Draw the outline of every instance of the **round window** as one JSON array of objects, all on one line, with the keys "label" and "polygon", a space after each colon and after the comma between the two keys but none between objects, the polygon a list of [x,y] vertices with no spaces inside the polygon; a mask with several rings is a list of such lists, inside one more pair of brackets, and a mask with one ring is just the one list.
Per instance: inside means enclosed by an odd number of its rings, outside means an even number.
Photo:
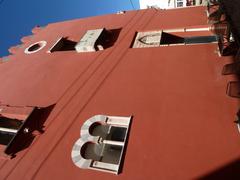
[{"label": "round window", "polygon": [[24,52],[27,54],[31,54],[37,52],[42,49],[42,48],[46,46],[47,42],[45,41],[40,41],[38,42],[37,42],[33,44],[26,48]]}]

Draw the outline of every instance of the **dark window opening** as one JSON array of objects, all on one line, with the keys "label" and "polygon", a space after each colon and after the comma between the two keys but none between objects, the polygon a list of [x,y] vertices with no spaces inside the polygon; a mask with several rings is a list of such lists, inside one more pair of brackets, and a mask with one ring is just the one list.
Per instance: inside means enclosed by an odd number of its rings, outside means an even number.
[{"label": "dark window opening", "polygon": [[8,145],[17,133],[18,129],[21,127],[22,123],[22,121],[21,120],[13,119],[1,116],[0,117],[0,144],[4,145]]},{"label": "dark window opening", "polygon": [[0,137],[1,135],[0,142],[1,145],[6,145],[4,146],[8,145],[15,135],[16,133],[7,132],[3,131],[0,131]]},{"label": "dark window opening", "polygon": [[5,149],[0,153],[4,153],[10,156],[10,157],[14,157],[16,153],[30,146],[34,138],[34,134],[35,132],[40,134],[44,132],[43,128],[44,126],[43,125],[45,121],[50,113],[54,105],[45,108],[27,107],[20,107],[4,106],[0,106],[0,146],[3,146]]},{"label": "dark window opening", "polygon": [[186,37],[184,38],[185,42],[185,44],[194,44],[209,43],[216,42],[218,41],[217,36],[213,36],[215,35],[211,36],[200,36],[190,37]]},{"label": "dark window opening", "polygon": [[103,138],[104,139],[106,139],[110,126],[108,125],[103,125],[98,123],[94,123],[89,129],[89,133],[93,136],[99,136]]},{"label": "dark window opening", "polygon": [[123,147],[121,146],[106,144],[99,144],[91,143],[88,143],[84,144],[81,150],[81,155],[86,159],[91,159],[91,160],[100,162],[114,164],[118,164],[120,160]]},{"label": "dark window opening", "polygon": [[81,149],[81,153],[82,157],[84,157],[86,159],[91,159],[95,161],[100,161],[102,156],[102,148],[104,148],[100,145],[93,143],[87,143],[83,145]]},{"label": "dark window opening", "polygon": [[177,2],[177,7],[183,7],[183,2]]},{"label": "dark window opening", "polygon": [[32,46],[28,48],[29,53],[30,52],[38,50],[41,46],[40,44],[36,44],[32,45]]},{"label": "dark window opening", "polygon": [[235,62],[230,64],[228,64],[224,65],[222,72],[222,75],[229,75],[233,74],[240,75],[240,62],[238,61]]},{"label": "dark window opening", "polygon": [[161,38],[160,45],[177,44],[196,44],[209,43],[218,42],[218,40],[217,36],[214,35],[210,36],[198,36],[186,37],[182,37],[167,33],[163,32]]},{"label": "dark window opening", "polygon": [[118,127],[107,125],[102,125],[98,123],[94,123],[89,129],[89,133],[94,136],[99,136],[103,139],[106,140],[119,141],[124,142],[125,138],[126,138],[126,134],[127,128],[122,127]]},{"label": "dark window opening", "polygon": [[75,47],[76,51],[80,53],[85,52],[94,52],[99,50],[103,50],[109,48],[114,45],[114,44],[118,38],[121,29],[117,29],[107,30],[104,28],[102,29],[100,29],[88,30],[76,45]]},{"label": "dark window opening", "polygon": [[49,51],[49,52],[62,51],[75,51],[75,46],[77,43],[77,42],[70,40],[65,37],[66,38],[60,38]]},{"label": "dark window opening", "polygon": [[31,45],[24,50],[25,53],[28,54],[36,53],[37,52],[46,46],[47,42],[45,41],[40,41],[38,42],[37,42]]},{"label": "dark window opening", "polygon": [[120,142],[124,142],[126,138],[127,132],[127,128],[123,127],[118,127],[105,124],[95,123],[89,127],[89,133],[93,136],[100,136],[102,139],[102,143],[97,144],[93,143],[86,143],[81,150],[81,153],[84,158],[105,163],[117,164],[120,162],[122,150],[123,150],[123,145],[109,144],[108,140],[109,141]]},{"label": "dark window opening", "polygon": [[121,154],[123,147],[121,146],[106,144],[104,147],[103,151],[103,155],[102,162],[114,164],[118,164],[120,160],[121,156]]},{"label": "dark window opening", "polygon": [[126,136],[126,132],[127,128],[120,127],[116,127],[112,126],[108,135],[106,139],[108,140],[119,141],[123,142],[125,140]]},{"label": "dark window opening", "polygon": [[3,128],[20,129],[18,128],[21,126],[22,122],[21,120],[13,119],[5,117],[1,117],[0,115],[0,127]]},{"label": "dark window opening", "polygon": [[100,45],[104,48],[102,49],[106,49],[114,45],[114,44],[118,38],[118,37],[120,33],[121,29],[117,29],[107,30],[105,28],[97,40],[95,44],[95,49],[99,50],[98,49],[98,45]]},{"label": "dark window opening", "polygon": [[184,39],[185,38],[181,37],[171,34],[163,32],[162,33],[160,43],[160,45],[175,44],[184,43]]},{"label": "dark window opening", "polygon": [[219,50],[222,56],[236,56],[238,53],[239,46],[238,46],[237,42],[233,40],[234,41],[230,41],[230,36],[229,39],[220,34],[218,37],[219,37],[218,40],[219,46]]}]

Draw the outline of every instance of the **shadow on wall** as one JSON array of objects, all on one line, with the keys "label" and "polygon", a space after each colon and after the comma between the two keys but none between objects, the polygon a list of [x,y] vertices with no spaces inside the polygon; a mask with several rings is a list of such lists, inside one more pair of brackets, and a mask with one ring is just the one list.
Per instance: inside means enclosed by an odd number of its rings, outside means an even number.
[{"label": "shadow on wall", "polygon": [[240,22],[239,24],[240,16],[240,10],[239,12],[240,5],[240,1],[238,0],[219,0],[222,5],[223,3],[224,9],[228,17],[228,20],[232,26],[232,30],[235,35],[236,35],[236,40],[237,38],[238,43],[240,43]]},{"label": "shadow on wall", "polygon": [[228,82],[226,92],[227,95],[233,98],[240,98],[240,81],[239,83],[240,75],[240,48],[235,56],[232,56],[232,63],[224,65],[222,71],[222,75],[230,75],[234,76],[236,80]]},{"label": "shadow on wall", "polygon": [[240,158],[230,163],[225,165],[225,166],[219,168],[214,171],[199,178],[196,179],[203,180],[239,180],[240,178]]},{"label": "shadow on wall", "polygon": [[29,130],[29,132],[28,133],[24,133],[20,132],[14,139],[14,143],[13,141],[7,148],[5,151],[5,153],[11,156],[11,158],[13,158],[17,155],[15,154],[29,147],[32,143],[35,137],[39,134],[43,134],[44,132],[44,124],[51,112],[54,106],[55,105],[50,105],[52,106],[44,107],[46,108],[35,109],[29,117],[27,122],[26,122],[22,128],[23,130],[26,126]]},{"label": "shadow on wall", "polygon": [[[107,30],[105,28],[103,32],[97,40],[95,44],[95,46],[100,45],[105,49],[112,47],[114,45],[118,38],[121,30],[121,28],[117,29],[113,29]],[[96,49],[98,48],[96,47],[95,47]]]}]

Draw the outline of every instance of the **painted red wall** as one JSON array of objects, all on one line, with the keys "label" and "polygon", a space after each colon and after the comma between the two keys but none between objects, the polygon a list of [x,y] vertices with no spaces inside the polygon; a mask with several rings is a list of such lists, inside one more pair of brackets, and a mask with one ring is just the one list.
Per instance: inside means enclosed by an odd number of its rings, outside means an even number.
[{"label": "painted red wall", "polygon": [[[55,104],[54,108],[44,125],[46,131],[41,135],[35,137],[34,142],[27,148],[18,153],[16,157],[10,160],[0,160],[0,177],[11,179],[122,179],[126,180],[139,179],[187,179],[200,178],[233,161],[239,159],[240,153],[239,135],[236,126],[233,122],[237,111],[238,101],[227,96],[226,92],[227,82],[235,77],[221,75],[223,66],[232,61],[232,57],[220,57],[217,52],[218,48],[217,43],[133,49],[131,45],[136,32],[166,29],[202,27],[208,26],[205,6],[170,10],[158,10],[152,9],[137,11],[130,11],[120,15],[115,14],[88,18],[50,24],[37,32],[18,49],[9,61],[0,65],[1,76],[0,99],[1,103],[22,106],[35,106],[44,107]],[[122,173],[117,175],[90,170],[81,170],[72,163],[70,154],[74,143],[80,136],[80,128],[84,121],[97,114],[103,114],[117,116],[133,116],[130,132]],[[87,53],[78,53],[73,51],[63,52],[46,53],[59,37],[67,37],[72,40],[79,41],[86,31],[98,28],[114,29],[122,28],[117,41],[112,47],[102,51]],[[24,49],[33,43],[44,39],[48,45],[35,54],[25,54]],[[204,35],[213,33],[209,32],[196,32],[191,35]]]}]

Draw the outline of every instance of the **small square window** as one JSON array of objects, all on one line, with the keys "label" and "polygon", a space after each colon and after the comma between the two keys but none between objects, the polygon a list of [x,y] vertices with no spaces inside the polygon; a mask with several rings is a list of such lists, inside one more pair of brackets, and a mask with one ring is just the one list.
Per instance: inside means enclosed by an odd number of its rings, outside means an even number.
[{"label": "small square window", "polygon": [[177,7],[183,7],[183,2],[177,2]]}]

